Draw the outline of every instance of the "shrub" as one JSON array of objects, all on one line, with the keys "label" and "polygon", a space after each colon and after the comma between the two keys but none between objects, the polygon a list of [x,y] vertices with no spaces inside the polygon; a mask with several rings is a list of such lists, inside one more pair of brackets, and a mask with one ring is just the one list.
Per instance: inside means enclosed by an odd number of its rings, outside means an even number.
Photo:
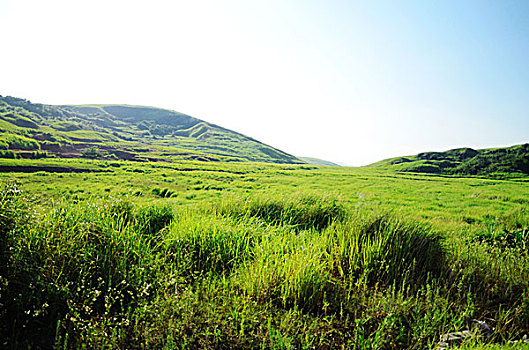
[{"label": "shrub", "polygon": [[90,158],[94,159],[95,158],[100,158],[104,156],[102,155],[96,147],[91,147],[82,151],[81,156],[86,158]]},{"label": "shrub", "polygon": [[15,159],[16,157],[16,153],[14,151],[8,150],[0,150],[0,158],[4,158]]}]

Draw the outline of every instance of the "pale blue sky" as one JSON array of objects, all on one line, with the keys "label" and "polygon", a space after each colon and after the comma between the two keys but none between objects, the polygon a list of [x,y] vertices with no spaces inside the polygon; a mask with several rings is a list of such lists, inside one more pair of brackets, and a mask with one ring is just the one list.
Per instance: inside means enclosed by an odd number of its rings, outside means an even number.
[{"label": "pale blue sky", "polygon": [[529,141],[529,1],[241,1],[230,0],[222,1],[136,1],[0,0],[0,32],[4,33],[2,40],[0,94],[24,97],[36,102],[59,104],[82,103],[120,103],[148,105],[173,109],[240,132],[298,156],[311,156],[352,165],[363,165],[389,157],[466,146],[478,148],[510,145]]}]

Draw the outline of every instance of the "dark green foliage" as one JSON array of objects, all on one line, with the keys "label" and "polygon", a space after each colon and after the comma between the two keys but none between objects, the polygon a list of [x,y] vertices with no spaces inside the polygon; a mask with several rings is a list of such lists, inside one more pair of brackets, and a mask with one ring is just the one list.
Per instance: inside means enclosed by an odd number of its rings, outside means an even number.
[{"label": "dark green foliage", "polygon": [[492,247],[496,247],[502,249],[519,249],[521,254],[528,254],[527,248],[529,248],[529,214],[524,207],[523,209],[513,210],[497,220],[487,222],[487,230],[478,232],[471,238],[471,242],[480,242]]},{"label": "dark green foliage", "polygon": [[0,158],[16,159],[16,153],[14,151],[8,150],[1,150],[0,153]]},{"label": "dark green foliage", "polygon": [[390,161],[391,166],[392,165],[411,162],[413,161],[407,158],[403,157],[401,158],[397,158]]},{"label": "dark green foliage", "polygon": [[479,233],[474,236],[471,241],[474,242],[478,242],[487,244],[487,245],[499,247],[504,249],[509,248],[520,248],[524,251],[529,245],[529,230],[518,230],[512,231],[504,228],[500,230],[495,230],[492,228],[485,232]]},{"label": "dark green foliage", "polygon": [[77,123],[66,121],[60,121],[53,124],[52,125],[53,128],[57,130],[64,131],[71,131],[80,130],[81,128],[81,126]]},{"label": "dark green foliage", "polygon": [[102,317],[109,317],[119,322],[128,308],[134,305],[136,299],[148,290],[149,272],[139,268],[149,262],[148,241],[143,239],[141,234],[134,232],[129,224],[132,207],[124,201],[106,201],[74,205],[63,203],[57,205],[30,226],[16,226],[10,231],[11,243],[7,273],[2,274],[2,281],[7,289],[2,291],[4,310],[1,324],[10,326],[2,330],[2,337],[10,347],[51,347],[55,341],[65,342],[70,347],[79,347],[93,321]]},{"label": "dark green foliage", "polygon": [[21,127],[33,129],[38,129],[38,124],[37,124],[29,118],[25,116],[23,116],[17,113],[9,113],[1,114],[0,112],[0,118],[13,124]]},{"label": "dark green foliage", "polygon": [[134,211],[134,206],[131,202],[127,200],[118,199],[114,199],[104,205],[105,210],[105,214],[123,223],[127,224],[131,222],[134,216],[133,209]]},{"label": "dark green foliage", "polygon": [[179,263],[178,268],[184,275],[198,277],[203,274],[214,273],[226,273],[252,256],[252,248],[256,242],[259,229],[252,226],[252,222],[239,221],[227,218],[222,218],[214,216],[206,216],[188,212],[176,217],[174,222],[169,228],[170,233],[166,236],[165,249],[165,255],[172,260]]},{"label": "dark green foliage", "polygon": [[438,164],[434,164],[427,162],[411,162],[413,163],[408,163],[405,167],[401,168],[402,171],[415,172],[431,173],[438,174],[436,173],[441,173],[441,169],[439,165]]},{"label": "dark green foliage", "polygon": [[484,150],[466,162],[453,169],[453,173],[458,174],[466,174],[477,175],[491,173],[514,173],[529,174],[529,144],[521,145],[502,149]]},{"label": "dark green foliage", "polygon": [[106,106],[102,107],[103,110],[124,120],[134,120],[138,122],[145,121],[152,121],[159,125],[178,126],[178,127],[187,128],[197,124],[199,120],[184,114],[167,110],[147,107],[123,106],[114,105],[116,106]]},{"label": "dark green foliage", "polygon": [[27,137],[19,135],[13,134],[2,134],[0,136],[8,145],[9,149],[28,150],[40,150],[40,144],[36,141]]},{"label": "dark green foliage", "polygon": [[0,235],[2,251],[2,256],[7,253],[8,242],[12,231],[19,226],[21,226],[27,217],[28,211],[27,203],[20,198],[22,192],[15,183],[4,185],[0,191]]}]

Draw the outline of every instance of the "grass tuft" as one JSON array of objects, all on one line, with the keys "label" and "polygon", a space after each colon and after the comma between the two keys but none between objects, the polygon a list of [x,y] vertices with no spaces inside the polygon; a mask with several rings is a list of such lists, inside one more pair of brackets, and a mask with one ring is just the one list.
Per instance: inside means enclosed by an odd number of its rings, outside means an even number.
[{"label": "grass tuft", "polygon": [[411,220],[398,217],[394,214],[383,213],[379,214],[360,215],[345,223],[339,223],[331,227],[328,231],[331,243],[330,247],[335,265],[335,269],[341,278],[349,279],[351,275],[357,278],[366,278],[373,283],[383,283],[390,284],[395,282],[400,283],[407,279],[418,283],[424,282],[432,275],[438,275],[444,267],[445,253],[439,236],[429,227]]},{"label": "grass tuft", "polygon": [[268,223],[276,225],[281,224],[291,225],[301,230],[312,228],[319,230],[329,225],[333,222],[343,220],[346,216],[346,209],[336,197],[296,194],[289,197],[266,196],[252,197],[227,197],[217,205],[215,209],[222,214],[237,217],[256,217],[261,219]]}]

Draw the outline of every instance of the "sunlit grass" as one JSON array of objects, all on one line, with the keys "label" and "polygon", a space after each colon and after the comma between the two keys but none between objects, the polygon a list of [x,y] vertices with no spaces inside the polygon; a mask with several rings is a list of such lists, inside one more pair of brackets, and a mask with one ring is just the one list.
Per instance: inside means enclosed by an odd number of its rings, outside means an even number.
[{"label": "sunlit grass", "polygon": [[[529,332],[529,260],[525,241],[517,238],[507,245],[500,240],[506,232],[525,233],[529,219],[526,208],[529,192],[524,182],[393,174],[360,169],[324,168],[254,164],[217,164],[194,162],[145,164],[81,160],[43,160],[38,164],[68,167],[89,167],[109,171],[88,173],[53,173],[45,172],[0,174],[2,180],[19,182],[2,189],[0,209],[1,236],[0,295],[1,334],[11,347],[166,348],[282,348],[408,348],[435,346],[441,334],[470,327],[472,318],[484,320],[497,328],[491,341],[498,345]],[[152,191],[156,188],[174,193],[170,196],[159,196]],[[494,240],[475,240],[488,232],[494,233]]]}]

